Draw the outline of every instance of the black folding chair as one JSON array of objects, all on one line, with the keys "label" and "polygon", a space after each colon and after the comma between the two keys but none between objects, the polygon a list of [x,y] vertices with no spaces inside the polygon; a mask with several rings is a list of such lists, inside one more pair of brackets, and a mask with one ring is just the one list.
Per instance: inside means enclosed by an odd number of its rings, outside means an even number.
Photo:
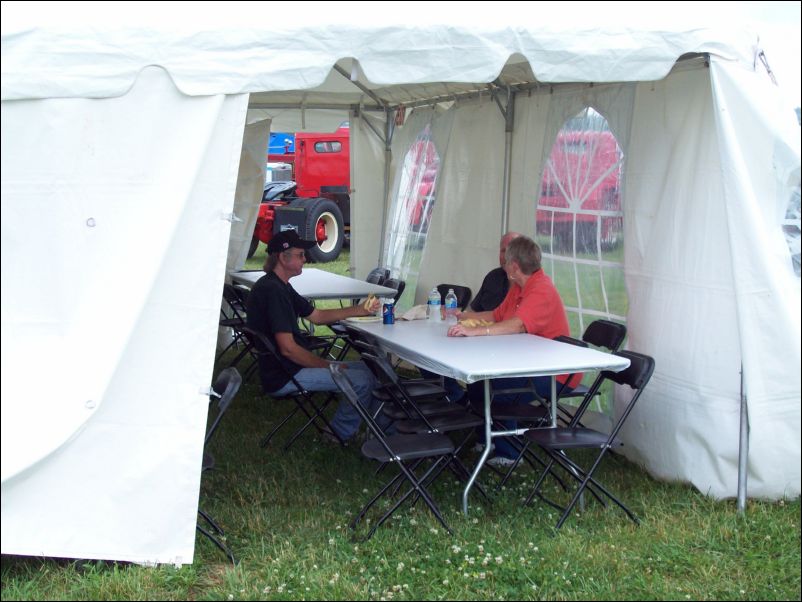
[{"label": "black folding chair", "polygon": [[[362,406],[347,376],[347,370],[341,370],[339,364],[332,364],[330,368],[333,378],[347,399],[354,407],[366,424],[373,437],[363,444],[361,451],[364,457],[384,463],[395,463],[400,472],[384,485],[374,497],[369,500],[356,516],[350,525],[350,529],[356,529],[358,524],[376,502],[393,489],[396,484],[406,481],[410,486],[375,523],[364,539],[369,539],[382,524],[414,493],[423,500],[443,527],[453,536],[452,531],[426,488],[426,484],[447,465],[456,460],[453,443],[447,436],[434,433],[385,435],[368,410]],[[426,458],[432,462],[420,477],[415,474],[415,470]]]},{"label": "black folding chair", "polygon": [[[202,464],[202,473],[214,468],[215,462],[214,456],[206,448],[217,429],[223,416],[230,406],[242,383],[242,379],[238,371],[234,368],[226,368],[218,376],[212,388],[210,403],[217,399],[217,414],[207,432],[205,437]],[[206,512],[199,508],[198,513],[203,520],[208,524],[209,529],[205,528],[200,524],[196,524],[197,530],[209,539],[215,545],[226,554],[233,564],[237,564],[231,549],[219,538],[225,536],[224,531],[214,519]]]},{"label": "black folding chair", "polygon": [[[509,421],[515,421],[519,426],[542,427],[549,423],[551,416],[550,409],[551,401],[541,398],[537,393],[533,384],[530,379],[530,386],[517,389],[494,390],[494,394],[514,392],[530,393],[534,395],[538,404],[492,403],[491,408],[492,420],[501,428],[506,428],[502,422]],[[508,437],[514,448],[518,448],[518,455],[497,486],[497,490],[504,486],[521,462],[526,461],[533,469],[538,470],[546,465],[541,459],[529,450],[530,442],[522,437]],[[559,399],[568,392],[567,385],[574,375],[572,373],[562,385],[557,387],[557,408],[560,419],[568,425],[574,414],[559,403]],[[582,347],[588,347],[588,343],[566,336],[558,336],[554,340]],[[565,484],[560,478],[555,476],[559,483],[565,488]]]},{"label": "black folding chair", "polygon": [[[618,499],[593,476],[609,449],[623,445],[617,436],[652,375],[655,364],[652,357],[630,351],[619,351],[614,354],[631,360],[630,367],[620,372],[602,371],[594,382],[568,426],[549,429],[534,429],[527,432],[525,437],[540,447],[549,456],[549,462],[524,503],[529,504],[536,495],[551,505],[559,507],[556,503],[545,498],[540,491],[543,481],[548,474],[552,474],[555,464],[563,468],[568,475],[580,482],[571,500],[564,508],[556,527],[560,529],[587,487],[602,504],[601,495],[610,499],[626,513],[632,521],[639,525],[639,519]],[[579,421],[599,387],[607,380],[620,385],[627,385],[633,390],[633,394],[609,434],[579,426]],[[566,454],[568,450],[595,449],[599,452],[589,469],[585,470]]]},{"label": "black folding chair", "polygon": [[370,283],[374,284],[381,285],[390,277],[390,270],[385,268],[378,267],[370,271],[365,280]]},{"label": "black folding chair", "polygon": [[[448,401],[446,390],[437,384],[429,381],[402,380],[379,349],[363,339],[358,339],[353,342],[353,347],[359,351],[364,362],[376,378],[379,385],[373,392],[373,396],[383,404],[381,410],[386,415],[393,420],[397,420],[417,418],[419,414],[434,416],[464,412],[463,408]],[[421,405],[414,408],[416,403]]]},{"label": "black folding chair", "polygon": [[217,354],[216,362],[232,348],[239,345],[242,341],[242,327],[244,327],[246,322],[246,301],[248,290],[225,283],[223,290],[223,303],[221,304],[219,326],[225,328],[230,328],[232,332],[232,339],[226,347]]},{"label": "black folding chair", "polygon": [[[336,392],[328,392],[323,402],[318,405],[313,396],[313,392],[308,391],[298,383],[292,374],[285,372],[288,381],[292,382],[296,390],[285,395],[278,396],[268,391],[264,391],[266,395],[276,399],[291,399],[295,404],[295,408],[276,425],[260,442],[260,447],[266,447],[274,435],[300,411],[307,417],[307,421],[290,436],[283,446],[285,451],[312,425],[320,433],[331,434],[339,440],[344,443],[331,426],[323,413],[326,408],[336,397]],[[268,337],[262,333],[244,326],[243,333],[253,346],[258,362],[261,356],[272,356],[279,365],[281,364],[278,352]]]},{"label": "black folding chair", "polygon": [[468,305],[472,297],[472,292],[470,288],[462,285],[446,284],[440,284],[436,286],[439,293],[440,293],[442,306],[445,307],[445,298],[448,293],[449,289],[453,289],[457,299],[458,308],[462,311],[464,311]]},{"label": "black folding chair", "polygon": [[[626,337],[627,329],[625,325],[607,320],[603,319],[599,319],[589,324],[582,336],[582,340],[589,345],[612,352],[617,351],[623,343]],[[565,392],[561,397],[568,398],[584,398],[588,390],[587,386],[581,384],[569,392]]]},{"label": "black folding chair", "polygon": [[392,278],[387,278],[382,285],[389,288],[395,289],[397,292],[394,298],[394,303],[397,304],[404,291],[405,287],[405,281],[400,279]]}]

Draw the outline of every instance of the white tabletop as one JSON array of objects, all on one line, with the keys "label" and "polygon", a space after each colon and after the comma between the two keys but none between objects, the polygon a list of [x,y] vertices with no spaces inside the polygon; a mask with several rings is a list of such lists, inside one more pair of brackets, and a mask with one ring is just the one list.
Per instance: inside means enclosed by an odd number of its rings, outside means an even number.
[{"label": "white tabletop", "polygon": [[[290,283],[300,295],[309,299],[339,299],[360,298],[367,297],[370,293],[380,297],[394,297],[398,291],[394,289],[377,285],[345,276],[335,274],[314,268],[304,268],[301,274],[290,279]],[[230,272],[231,277],[234,282],[250,288],[266,273],[261,270]]]},{"label": "white tabletop", "polygon": [[[484,380],[485,441],[490,441],[495,437],[522,433],[526,429],[507,431],[492,431],[490,379],[502,377],[528,377],[551,376],[551,424],[556,427],[556,375],[599,370],[611,370],[616,372],[626,369],[630,363],[626,358],[529,334],[468,337],[448,337],[446,322],[410,321],[398,321],[390,326],[380,323],[349,323],[356,329],[373,336],[381,347],[416,365],[445,376],[449,376],[469,383]],[[486,445],[463,491],[463,511],[467,515],[469,493],[490,453],[490,446]]]},{"label": "white tabletop", "polygon": [[349,323],[355,328],[375,337],[383,348],[414,364],[441,375],[448,376],[470,383],[485,379],[522,376],[546,376],[605,369],[619,371],[628,367],[629,361],[624,358],[592,349],[577,346],[527,334],[506,335],[485,337],[448,337],[446,322],[431,322],[424,320],[407,322],[398,320],[393,326],[380,323]]}]

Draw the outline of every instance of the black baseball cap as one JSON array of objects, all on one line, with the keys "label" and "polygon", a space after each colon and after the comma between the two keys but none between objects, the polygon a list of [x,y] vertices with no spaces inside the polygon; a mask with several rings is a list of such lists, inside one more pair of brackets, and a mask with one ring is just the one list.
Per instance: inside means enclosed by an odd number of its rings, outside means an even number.
[{"label": "black baseball cap", "polygon": [[267,249],[269,254],[285,251],[291,248],[308,249],[316,245],[318,243],[313,240],[302,240],[294,229],[289,229],[274,235],[268,244]]}]

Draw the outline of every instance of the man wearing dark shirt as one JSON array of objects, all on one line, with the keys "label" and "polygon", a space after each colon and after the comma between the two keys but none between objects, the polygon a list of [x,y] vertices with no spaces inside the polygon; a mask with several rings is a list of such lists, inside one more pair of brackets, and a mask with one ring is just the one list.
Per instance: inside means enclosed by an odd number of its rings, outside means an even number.
[{"label": "man wearing dark shirt", "polygon": [[[500,267],[493,269],[486,275],[478,292],[469,305],[472,312],[492,311],[498,307],[506,296],[509,289],[509,281],[507,273],[503,268],[505,261],[506,249],[510,242],[522,234],[515,232],[508,232],[500,239],[499,258]],[[465,392],[456,380],[446,376],[442,381],[449,399],[454,402],[467,403],[467,398],[463,399]],[[439,375],[420,368],[421,375],[427,378],[435,378]]]},{"label": "man wearing dark shirt", "polygon": [[[288,395],[297,389],[288,375],[292,375],[298,383],[308,391],[339,391],[328,370],[331,363],[309,350],[297,322],[300,316],[317,325],[328,324],[350,317],[370,315],[378,309],[379,299],[373,299],[367,309],[363,304],[336,309],[318,309],[295,291],[289,281],[293,277],[301,274],[305,260],[305,250],[316,244],[315,241],[302,240],[293,229],[274,235],[268,245],[268,256],[264,267],[266,274],[255,283],[248,297],[247,308],[247,321],[249,327],[268,336],[278,352],[278,357],[260,356],[259,367],[263,388],[270,395]],[[362,362],[346,362],[341,365],[347,369],[347,375],[364,407],[370,411],[375,410],[379,404],[371,394],[376,385],[373,375]],[[330,424],[342,441],[350,440],[359,429],[361,419],[348,401],[343,398]]]},{"label": "man wearing dark shirt", "polygon": [[516,232],[508,232],[501,238],[499,252],[499,261],[500,267],[493,269],[486,275],[478,292],[470,304],[471,310],[475,312],[491,311],[498,307],[504,299],[509,289],[509,281],[508,276],[503,268],[505,260],[505,255],[507,247],[511,241],[521,235]]}]

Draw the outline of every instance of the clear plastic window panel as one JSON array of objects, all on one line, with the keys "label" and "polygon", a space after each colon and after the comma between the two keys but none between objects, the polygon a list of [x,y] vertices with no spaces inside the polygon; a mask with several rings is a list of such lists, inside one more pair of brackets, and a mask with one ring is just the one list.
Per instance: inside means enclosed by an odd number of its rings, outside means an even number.
[{"label": "clear plastic window panel", "polygon": [[398,304],[398,310],[404,311],[413,305],[421,260],[428,232],[436,196],[436,186],[440,163],[440,157],[432,140],[430,127],[428,124],[418,136],[406,154],[402,163],[397,196],[394,200],[390,216],[390,227],[386,257],[386,265],[391,271],[393,276],[405,281],[405,290]]},{"label": "clear plastic window panel", "polygon": [[[565,304],[572,336],[579,338],[592,321],[602,318],[624,323],[627,310],[627,299],[623,271],[623,210],[621,185],[623,181],[624,154],[604,117],[592,108],[586,108],[565,123],[556,136],[543,169],[536,210],[536,239],[542,250],[544,267],[553,280]],[[610,395],[603,395],[598,409],[608,413],[611,409]]]},{"label": "clear plastic window panel", "polygon": [[800,225],[800,188],[798,185],[791,195],[787,208],[785,218],[782,222],[783,231],[789,248],[793,268],[797,277],[800,278],[800,240],[801,236]]}]

